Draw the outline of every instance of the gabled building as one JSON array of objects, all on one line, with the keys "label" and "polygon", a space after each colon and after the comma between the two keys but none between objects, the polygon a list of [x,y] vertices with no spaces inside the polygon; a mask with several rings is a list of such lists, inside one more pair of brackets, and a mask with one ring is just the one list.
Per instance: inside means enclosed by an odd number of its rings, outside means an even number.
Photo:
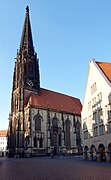
[{"label": "gabled building", "polygon": [[82,105],[79,99],[66,95],[45,89],[40,87],[40,83],[39,60],[37,54],[34,49],[32,37],[28,5],[26,8],[26,13],[24,25],[19,49],[17,53],[13,77],[13,83],[11,105],[11,111],[9,119],[8,142],[9,156],[13,156],[18,153],[20,156],[29,155],[35,156],[38,155],[46,155],[51,153],[52,150],[54,154],[64,153],[66,152],[77,153],[81,153],[81,113]]},{"label": "gabled building", "polygon": [[88,78],[87,79],[83,105],[82,112],[82,121],[83,137],[84,157],[86,159],[96,159],[100,161],[104,160],[111,161],[111,63],[107,62],[98,62],[93,59],[90,63],[89,66]]},{"label": "gabled building", "polygon": [[0,130],[0,156],[6,156],[7,154],[7,130]]}]

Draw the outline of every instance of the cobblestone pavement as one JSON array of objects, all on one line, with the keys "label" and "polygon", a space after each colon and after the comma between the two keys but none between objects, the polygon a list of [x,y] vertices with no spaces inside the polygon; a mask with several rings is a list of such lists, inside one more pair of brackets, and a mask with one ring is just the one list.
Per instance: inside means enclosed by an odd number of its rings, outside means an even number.
[{"label": "cobblestone pavement", "polygon": [[38,157],[36,158],[23,158],[25,159],[20,158],[16,159],[12,158],[0,158],[0,180],[111,180],[111,165],[110,163],[102,162],[83,161],[82,158],[68,157],[54,157],[54,159],[51,159],[51,157]]}]

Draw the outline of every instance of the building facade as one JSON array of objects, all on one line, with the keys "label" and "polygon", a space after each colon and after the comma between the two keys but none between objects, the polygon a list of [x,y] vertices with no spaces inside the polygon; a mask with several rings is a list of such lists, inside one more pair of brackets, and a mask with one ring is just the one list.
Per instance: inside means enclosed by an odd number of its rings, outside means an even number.
[{"label": "building facade", "polygon": [[0,156],[6,156],[7,154],[7,130],[0,130]]},{"label": "building facade", "polygon": [[96,62],[94,59],[90,61],[89,67],[88,78],[87,78],[85,95],[84,96],[84,101],[82,111],[82,125],[83,133],[82,137],[83,137],[84,157],[86,159],[94,159],[100,161],[111,161],[111,63],[105,62]]},{"label": "building facade", "polygon": [[13,83],[11,105],[11,112],[9,116],[8,142],[9,156],[13,156],[18,153],[21,156],[28,155],[28,154],[32,156],[49,154],[53,151],[54,154],[65,153],[66,151],[74,153],[81,153],[81,112],[82,106],[80,100],[76,98],[66,95],[45,89],[40,87],[39,58],[38,60],[37,54],[34,50],[31,29],[29,14],[29,9],[27,5],[26,9],[26,13],[22,35],[20,44],[20,48],[17,53],[13,77]]}]

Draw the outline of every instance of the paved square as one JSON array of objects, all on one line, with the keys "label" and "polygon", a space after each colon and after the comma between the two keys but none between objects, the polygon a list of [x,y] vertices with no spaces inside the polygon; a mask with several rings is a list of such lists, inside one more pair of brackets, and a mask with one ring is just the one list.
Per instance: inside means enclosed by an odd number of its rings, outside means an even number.
[{"label": "paved square", "polygon": [[23,158],[16,159],[8,158],[10,159],[5,158],[1,158],[0,161],[0,180],[111,180],[111,165],[110,163],[102,162],[83,161],[82,158],[68,157],[54,157],[54,159],[51,159],[51,157],[36,157],[38,158],[21,159]]}]

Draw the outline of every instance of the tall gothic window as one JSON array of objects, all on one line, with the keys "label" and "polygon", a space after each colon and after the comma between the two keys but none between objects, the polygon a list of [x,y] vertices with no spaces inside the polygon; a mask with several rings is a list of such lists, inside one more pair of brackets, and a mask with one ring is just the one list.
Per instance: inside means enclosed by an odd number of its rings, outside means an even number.
[{"label": "tall gothic window", "polygon": [[55,116],[52,120],[52,124],[53,128],[58,128],[58,120]]},{"label": "tall gothic window", "polygon": [[66,130],[65,134],[65,138],[66,148],[69,149],[71,145],[70,134],[70,129],[71,123],[69,119],[68,118],[65,122],[65,132]]},{"label": "tall gothic window", "polygon": [[57,148],[58,140],[58,120],[56,116],[56,113],[55,115],[52,119],[52,126],[51,130],[52,128],[51,137],[51,146],[55,146],[53,147]]},{"label": "tall gothic window", "polygon": [[40,131],[41,131],[41,122],[42,118],[39,113],[34,117],[35,125],[35,130]]}]

